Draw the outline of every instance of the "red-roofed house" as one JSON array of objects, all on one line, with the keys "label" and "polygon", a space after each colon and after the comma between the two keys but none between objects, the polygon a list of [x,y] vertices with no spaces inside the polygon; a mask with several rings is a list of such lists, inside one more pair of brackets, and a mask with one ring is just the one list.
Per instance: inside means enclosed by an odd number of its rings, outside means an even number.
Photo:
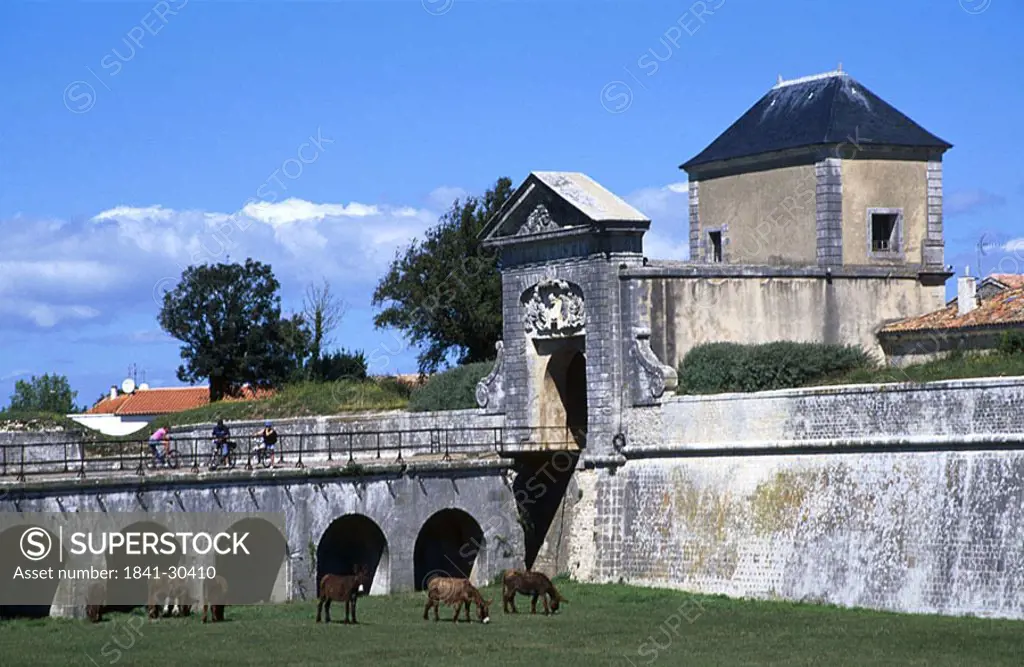
[{"label": "red-roofed house", "polygon": [[[137,432],[159,416],[193,409],[209,403],[209,386],[158,388],[149,388],[144,385],[130,393],[117,393],[116,388],[111,387],[111,394],[83,413],[67,415],[73,420],[87,427],[112,436],[125,435]],[[251,400],[268,396],[269,392],[244,387],[241,398],[225,400]]]},{"label": "red-roofed house", "polygon": [[958,279],[958,296],[940,310],[891,323],[882,327],[878,334],[880,344],[890,364],[900,366],[928,361],[945,356],[955,350],[970,352],[985,352],[997,349],[1004,332],[1018,332],[1024,334],[1024,274],[994,274],[977,283],[974,277],[966,276]]}]

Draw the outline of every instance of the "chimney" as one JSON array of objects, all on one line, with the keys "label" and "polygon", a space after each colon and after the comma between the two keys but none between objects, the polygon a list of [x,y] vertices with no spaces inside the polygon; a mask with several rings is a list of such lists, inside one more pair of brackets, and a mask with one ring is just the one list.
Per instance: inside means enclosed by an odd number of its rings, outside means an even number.
[{"label": "chimney", "polygon": [[976,285],[975,278],[969,275],[969,265],[965,271],[965,275],[958,279],[958,294],[957,298],[958,316],[962,316],[974,310],[977,306]]},{"label": "chimney", "polygon": [[113,400],[117,398],[117,390],[116,386],[111,386],[110,390],[110,394],[109,399]]}]

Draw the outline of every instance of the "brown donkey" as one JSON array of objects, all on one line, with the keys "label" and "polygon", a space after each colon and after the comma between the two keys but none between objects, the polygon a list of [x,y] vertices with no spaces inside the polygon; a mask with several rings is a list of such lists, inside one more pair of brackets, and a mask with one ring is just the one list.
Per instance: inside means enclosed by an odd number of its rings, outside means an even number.
[{"label": "brown donkey", "polygon": [[323,612],[325,621],[330,624],[330,605],[333,600],[345,602],[345,623],[349,623],[349,613],[351,607],[351,623],[356,624],[356,603],[359,595],[368,595],[371,583],[368,570],[364,565],[360,564],[355,567],[355,575],[343,575],[327,574],[322,577],[320,581],[316,622],[321,623],[321,612]]},{"label": "brown donkey", "polygon": [[454,606],[455,612],[452,621],[456,622],[463,608],[465,609],[465,621],[470,622],[470,607],[473,602],[477,605],[479,620],[484,624],[490,623],[489,607],[493,600],[484,600],[478,590],[465,578],[458,578],[435,576],[428,583],[427,594],[428,598],[423,615],[424,620],[428,620],[429,609],[434,608],[434,621],[439,620],[438,609],[441,602],[449,606]]},{"label": "brown donkey", "polygon": [[503,579],[503,611],[508,614],[510,605],[512,613],[518,613],[515,604],[515,598],[517,594],[531,595],[531,613],[535,614],[538,598],[542,599],[545,615],[558,611],[560,604],[569,602],[558,591],[548,577],[544,573],[511,569],[505,571]]}]

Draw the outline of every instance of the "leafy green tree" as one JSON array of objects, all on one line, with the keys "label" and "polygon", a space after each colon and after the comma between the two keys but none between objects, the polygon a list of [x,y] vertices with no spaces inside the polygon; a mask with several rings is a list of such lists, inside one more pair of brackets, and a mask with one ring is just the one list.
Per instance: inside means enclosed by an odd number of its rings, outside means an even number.
[{"label": "leafy green tree", "polygon": [[283,318],[280,310],[279,284],[270,266],[249,258],[244,263],[190,266],[183,272],[181,280],[174,289],[166,293],[158,319],[161,326],[168,334],[182,342],[181,355],[184,362],[177,370],[177,377],[184,382],[209,381],[211,402],[236,393],[245,382],[257,387],[271,387],[295,378],[308,358],[311,336],[301,315]]},{"label": "leafy green tree", "polygon": [[455,356],[457,365],[494,359],[495,344],[502,336],[501,281],[495,252],[482,247],[477,236],[484,226],[512,194],[512,181],[502,176],[484,196],[455,201],[436,226],[427,231],[424,241],[415,240],[403,253],[398,254],[373,294],[373,306],[389,303],[374,319],[376,328],[394,328],[402,331],[410,342],[424,348],[417,357],[420,373],[433,373],[451,356]]},{"label": "leafy green tree", "polygon": [[15,385],[15,392],[11,395],[9,410],[14,411],[33,411],[66,414],[76,411],[75,403],[77,392],[71,390],[69,382],[66,376],[54,374],[45,374],[40,377],[32,376],[30,380],[18,380]]}]

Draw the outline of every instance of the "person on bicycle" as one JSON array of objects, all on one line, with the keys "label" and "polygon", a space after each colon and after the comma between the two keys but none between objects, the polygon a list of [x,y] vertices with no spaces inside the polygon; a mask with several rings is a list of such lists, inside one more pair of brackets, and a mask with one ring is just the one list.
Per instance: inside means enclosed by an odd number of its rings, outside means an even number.
[{"label": "person on bicycle", "polygon": [[278,439],[278,435],[271,421],[268,420],[264,422],[264,428],[256,434],[262,438],[262,443],[261,448],[266,449],[266,452],[269,457],[269,462],[271,466],[275,466],[275,446]]},{"label": "person on bicycle", "polygon": [[[170,438],[169,433],[165,427],[159,427],[150,437],[148,443],[150,447],[155,463],[168,466],[167,455],[170,449]],[[160,451],[159,446],[161,442],[163,443],[162,452]]]},{"label": "person on bicycle", "polygon": [[230,431],[225,425],[223,419],[218,419],[217,423],[212,431],[212,436],[221,458],[221,463],[227,463],[229,450],[229,443]]}]

